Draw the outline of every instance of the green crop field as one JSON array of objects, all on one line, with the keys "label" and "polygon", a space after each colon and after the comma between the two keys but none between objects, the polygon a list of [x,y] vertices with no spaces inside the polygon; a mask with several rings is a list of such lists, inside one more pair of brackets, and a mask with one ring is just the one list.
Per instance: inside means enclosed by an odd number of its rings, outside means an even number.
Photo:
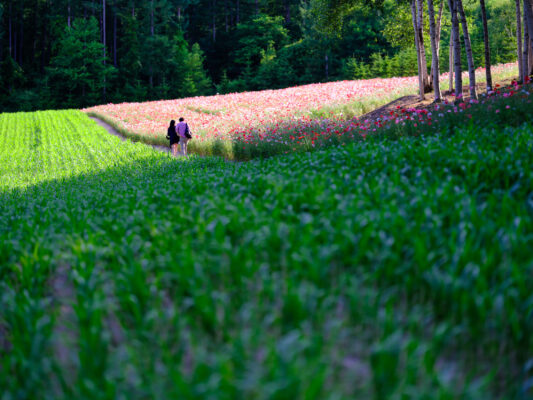
[{"label": "green crop field", "polygon": [[123,142],[103,130],[79,111],[0,114],[0,399],[317,399],[321,400],[354,399],[530,399],[533,392],[533,126],[510,115],[527,115],[530,105],[516,98],[510,108],[498,113],[497,123],[471,124],[403,137],[390,134],[327,149],[238,163],[212,158],[175,159],[139,143]]}]

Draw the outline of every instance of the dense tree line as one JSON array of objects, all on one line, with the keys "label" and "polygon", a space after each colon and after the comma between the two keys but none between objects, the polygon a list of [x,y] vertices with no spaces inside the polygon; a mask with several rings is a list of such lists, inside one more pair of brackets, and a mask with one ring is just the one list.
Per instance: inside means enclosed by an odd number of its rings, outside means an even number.
[{"label": "dense tree line", "polygon": [[[420,71],[422,92],[429,90],[436,83],[433,70],[446,71],[452,62],[473,68],[483,65],[490,53],[493,63],[512,61],[518,57],[527,64],[531,57],[529,33],[530,0],[492,0],[464,3],[460,0],[412,0],[406,2],[389,0],[376,4],[368,1],[328,2],[317,0],[0,0],[0,106],[2,111],[78,107],[108,102],[140,101],[289,86],[329,80],[411,75]],[[464,39],[471,44],[462,54],[457,43]],[[485,31],[490,37],[488,48],[483,48]],[[338,19],[329,18],[329,14],[336,6]],[[442,57],[429,60],[431,55],[440,53]],[[529,75],[527,68],[522,67],[522,76]]]}]

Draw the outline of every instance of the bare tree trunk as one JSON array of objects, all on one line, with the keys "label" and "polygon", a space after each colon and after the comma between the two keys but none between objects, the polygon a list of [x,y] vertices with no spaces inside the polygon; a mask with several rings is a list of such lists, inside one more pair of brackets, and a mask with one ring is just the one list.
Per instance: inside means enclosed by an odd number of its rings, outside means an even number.
[{"label": "bare tree trunk", "polygon": [[417,53],[418,74],[419,86],[419,96],[420,100],[425,100],[425,94],[423,76],[422,65],[421,60],[420,45],[417,26],[417,16],[416,11],[415,0],[411,0],[411,9],[413,29],[414,29],[415,45]]},{"label": "bare tree trunk", "polygon": [[154,0],[151,0],[151,6],[150,23],[150,32],[151,36],[154,36],[155,32],[154,21]]},{"label": "bare tree trunk", "polygon": [[457,13],[457,7],[456,0],[448,0],[448,2],[451,13],[453,36],[454,63],[455,83],[455,91],[456,101],[462,99],[462,76],[461,53],[460,39],[459,28],[459,23]]},{"label": "bare tree trunk", "polygon": [[236,7],[236,24],[239,24],[240,20],[240,0],[237,0]]},{"label": "bare tree trunk", "polygon": [[433,4],[433,0],[427,0],[428,6],[428,10],[430,25],[430,35],[432,55],[432,72],[434,92],[434,97],[436,103],[441,101],[440,87],[439,80],[439,58],[437,42],[437,34],[436,29],[434,8]]},{"label": "bare tree trunk", "polygon": [[[151,0],[151,5],[150,26],[150,31],[151,37],[153,37],[155,33],[154,22],[154,0]],[[150,89],[153,89],[154,84],[153,73],[153,61],[151,58],[150,62],[149,71],[149,83]]]},{"label": "bare tree trunk", "polygon": [[117,56],[117,16],[116,12],[114,12],[113,17],[113,26],[114,24],[113,30],[114,34],[113,41],[113,62],[115,67],[119,66],[118,65]]},{"label": "bare tree trunk", "polygon": [[15,28],[13,40],[14,50],[13,60],[16,62],[17,62],[18,56],[18,49],[17,32]]},{"label": "bare tree trunk", "polygon": [[517,55],[519,74],[519,81],[522,82],[524,81],[524,73],[522,59],[522,24],[521,7],[520,0],[515,0],[516,15],[517,31],[516,29],[517,43]]},{"label": "bare tree trunk", "polygon": [[328,55],[326,52],[325,57],[325,75],[327,81],[329,78],[329,64]]},{"label": "bare tree trunk", "polygon": [[[106,0],[102,0],[102,18],[103,40],[103,64],[106,65]],[[103,96],[105,100],[106,97],[106,79],[104,75]]]},{"label": "bare tree trunk", "polygon": [[106,63],[106,0],[102,0],[102,33],[103,53],[103,60],[104,66]]},{"label": "bare tree trunk", "polygon": [[19,65],[21,65],[22,67],[23,59],[23,52],[24,32],[24,18],[23,20],[24,14],[24,4],[23,0],[21,0],[21,4],[20,23],[20,32],[19,49],[19,53],[18,51],[19,57]]},{"label": "bare tree trunk", "polygon": [[430,92],[432,88],[429,83],[428,71],[427,66],[427,61],[424,42],[423,25],[423,4],[424,0],[417,0],[417,6],[418,10],[417,17],[417,31],[419,42],[419,47],[421,63],[423,83],[424,83],[424,89],[425,93]]},{"label": "bare tree trunk", "polygon": [[462,0],[456,0],[457,6],[461,19],[461,23],[462,27],[466,53],[469,77],[470,98],[477,99],[476,85],[475,68],[472,51],[470,38],[465,14],[462,2]]},{"label": "bare tree trunk", "polygon": [[228,0],[224,0],[224,5],[225,27],[225,32],[227,33],[229,30],[229,26],[228,13],[229,15],[228,8]]},{"label": "bare tree trunk", "polygon": [[493,86],[492,82],[491,67],[491,63],[489,35],[488,31],[486,11],[485,0],[480,0],[481,13],[482,17],[483,29],[484,47],[485,51],[485,66],[486,78],[487,92],[491,91]]},{"label": "bare tree trunk", "polygon": [[528,27],[529,32],[533,32],[533,18],[532,1],[530,0],[523,0],[524,4],[524,26],[527,25]]},{"label": "bare tree trunk", "polygon": [[526,1],[524,0],[524,18],[523,41],[523,46],[522,63],[523,75],[524,79],[529,76],[528,66],[529,54],[529,27],[527,23],[526,22]]},{"label": "bare tree trunk", "polygon": [[255,12],[257,16],[259,13],[259,0],[255,0]]},{"label": "bare tree trunk", "polygon": [[529,35],[529,41],[528,60],[528,71],[530,77],[533,73],[533,56],[532,39],[533,41],[532,35]]},{"label": "bare tree trunk", "polygon": [[212,38],[214,44],[216,41],[216,0],[212,0]]},{"label": "bare tree trunk", "polygon": [[[444,4],[442,1],[440,4],[439,12],[436,24],[436,39],[435,37],[437,49],[436,50],[436,54],[438,54],[440,59],[440,49],[441,33],[443,8]],[[429,80],[430,87],[434,87],[433,80],[433,74],[434,76],[433,68],[433,64],[430,71]]]},{"label": "bare tree trunk", "polygon": [[68,1],[67,7],[68,11],[68,15],[67,22],[68,27],[71,28],[71,10],[70,1]]},{"label": "bare tree trunk", "polygon": [[454,54],[453,43],[454,43],[453,36],[453,31],[452,29],[450,33],[449,54],[449,92],[453,94],[454,88],[454,62],[453,58]]},{"label": "bare tree trunk", "polygon": [[13,42],[12,23],[12,1],[10,1],[9,8],[9,19],[8,23],[9,27],[9,53],[10,57],[13,57]]}]

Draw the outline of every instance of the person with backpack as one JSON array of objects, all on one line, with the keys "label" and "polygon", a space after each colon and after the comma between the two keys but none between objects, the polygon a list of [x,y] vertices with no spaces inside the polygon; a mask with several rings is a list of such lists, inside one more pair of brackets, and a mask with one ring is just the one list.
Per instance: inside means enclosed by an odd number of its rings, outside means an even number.
[{"label": "person with backpack", "polygon": [[168,129],[166,138],[169,140],[172,155],[177,157],[178,148],[178,144],[180,141],[180,137],[177,132],[177,129],[175,124],[175,120],[171,120],[170,125]]},{"label": "person with backpack", "polygon": [[180,138],[181,151],[182,155],[187,156],[187,143],[192,137],[188,125],[185,121],[183,117],[179,117],[179,122],[176,128],[177,131]]}]

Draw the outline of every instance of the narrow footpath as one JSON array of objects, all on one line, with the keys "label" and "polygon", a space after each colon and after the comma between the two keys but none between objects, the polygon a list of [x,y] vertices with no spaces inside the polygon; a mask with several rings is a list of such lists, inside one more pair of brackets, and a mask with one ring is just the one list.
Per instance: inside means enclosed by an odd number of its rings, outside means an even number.
[{"label": "narrow footpath", "polygon": [[[118,137],[123,141],[131,139],[129,139],[123,136],[123,135],[110,125],[103,121],[95,117],[88,117],[90,118],[94,121],[100,126],[104,128],[111,134]],[[165,146],[148,144],[144,143],[142,144],[149,146],[150,146],[155,149],[162,152],[170,152],[170,148]]]}]

